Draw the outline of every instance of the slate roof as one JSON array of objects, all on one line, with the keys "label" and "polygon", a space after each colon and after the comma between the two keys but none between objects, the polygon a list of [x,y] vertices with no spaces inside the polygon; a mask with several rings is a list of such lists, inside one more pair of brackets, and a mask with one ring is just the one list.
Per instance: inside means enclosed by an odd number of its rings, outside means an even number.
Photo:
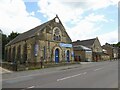
[{"label": "slate roof", "polygon": [[97,38],[93,38],[93,39],[82,40],[82,41],[79,40],[72,42],[73,46],[78,45],[82,45],[90,48],[93,44],[96,39]]},{"label": "slate roof", "polygon": [[7,44],[6,46],[11,45],[20,41],[27,39],[31,37],[34,37],[37,31],[39,30],[39,31],[44,29],[46,25],[48,25],[53,19],[49,21],[38,26],[32,29],[30,29],[30,30],[19,35]]},{"label": "slate roof", "polygon": [[76,50],[80,50],[87,51],[91,51],[91,49],[82,45],[76,45],[72,47],[74,48],[72,49]]}]

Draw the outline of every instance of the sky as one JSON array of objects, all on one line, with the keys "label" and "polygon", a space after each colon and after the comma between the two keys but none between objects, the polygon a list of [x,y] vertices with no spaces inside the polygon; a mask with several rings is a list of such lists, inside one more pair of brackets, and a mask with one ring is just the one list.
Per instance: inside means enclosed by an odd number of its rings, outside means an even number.
[{"label": "sky", "polygon": [[52,19],[57,15],[55,14],[57,14],[65,28],[72,41],[89,39],[93,38],[98,37],[99,41],[100,41],[101,45],[105,44],[106,42],[111,44],[119,42],[118,41],[118,1],[120,0],[1,0],[0,3],[0,28],[3,32],[5,34],[9,35],[12,31],[20,33],[22,33]]}]

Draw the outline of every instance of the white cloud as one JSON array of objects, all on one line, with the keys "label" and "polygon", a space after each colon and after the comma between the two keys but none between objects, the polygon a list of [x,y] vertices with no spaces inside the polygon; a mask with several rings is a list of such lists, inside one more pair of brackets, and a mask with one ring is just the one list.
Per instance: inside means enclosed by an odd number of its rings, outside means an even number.
[{"label": "white cloud", "polygon": [[[117,6],[119,0],[40,0],[38,1],[38,5],[40,9],[39,13],[40,12],[46,17],[49,19],[53,18],[56,14],[58,14],[60,18],[63,22],[69,22],[73,23],[73,22],[75,23],[79,21],[81,21],[79,20],[83,17],[82,16],[83,13],[88,11],[89,10],[97,10],[102,8],[106,8],[112,5],[116,5]],[[101,17],[102,19],[102,16]]]},{"label": "white cloud", "polygon": [[28,15],[34,16],[35,14],[35,12],[32,12]]},{"label": "white cloud", "polygon": [[[84,23],[84,24],[81,25],[86,25],[87,27],[85,27],[83,26],[82,28],[78,26],[75,26],[77,27],[70,29],[71,28],[67,28],[67,31],[69,35],[70,35],[73,41],[80,40],[84,40],[93,38],[98,37],[100,41],[101,45],[103,45],[107,42],[108,43],[113,44],[118,42],[118,30],[114,30],[110,32],[102,34],[98,34],[100,35],[96,34],[97,29],[98,30],[100,30],[100,28],[94,28],[93,24],[90,25],[89,23],[88,26],[87,26],[88,25]],[[120,39],[119,40],[120,42]]]},{"label": "white cloud", "polygon": [[66,22],[71,21],[71,22],[75,20],[78,20],[83,12],[84,11],[80,8],[73,8],[68,6],[70,5],[65,5],[61,2],[59,1],[61,0],[57,1],[59,0],[40,0],[38,3],[39,9],[40,7],[40,12],[43,13],[46,18],[47,16],[49,20],[50,19],[54,17],[55,17],[56,14],[58,14],[60,18],[63,22]]},{"label": "white cloud", "polygon": [[[66,2],[72,4],[73,4],[73,6],[77,7],[75,6],[80,7],[86,9],[91,9],[95,10],[103,8],[105,8],[111,5],[115,5],[118,6],[118,4],[119,0],[60,0],[60,1],[65,3]],[[53,1],[54,0],[52,0],[52,1]],[[75,5],[74,6],[74,4],[75,4]]]},{"label": "white cloud", "polygon": [[101,43],[101,45],[105,44],[106,42],[112,44],[119,42],[118,41],[118,30],[113,30],[115,31],[112,31],[108,33],[102,34],[104,35],[99,35],[98,37]]},{"label": "white cloud", "polygon": [[[78,40],[80,40],[92,38],[96,37],[97,36],[96,32],[97,34],[97,31],[101,29],[101,24],[100,26],[98,22],[105,22],[107,21],[105,17],[102,15],[96,15],[93,13],[89,15],[84,18],[76,24],[77,25],[71,28],[67,27],[69,28],[66,28],[67,31],[71,37],[73,41],[80,39]],[[98,26],[97,24],[98,23]]]},{"label": "white cloud", "polygon": [[105,17],[104,15],[96,15],[93,13],[91,14],[87,17],[85,19],[92,22],[96,22],[101,21],[108,22],[108,21]]},{"label": "white cloud", "polygon": [[108,7],[109,6],[113,4],[114,3],[110,0],[95,0],[91,1],[89,2],[91,3],[87,2],[89,3],[89,7],[91,7],[91,9],[95,10]]},{"label": "white cloud", "polygon": [[7,35],[11,33],[11,31],[15,31],[21,33],[26,31],[36,26],[37,25],[39,25],[41,23],[40,20],[32,16],[31,15],[31,14],[26,11],[26,7],[23,1],[21,0],[6,0],[8,1],[4,0],[1,0],[0,5],[0,29],[3,30],[3,33],[7,34]]},{"label": "white cloud", "polygon": [[[76,16],[80,16],[84,11],[92,9],[93,10],[97,10],[102,8],[106,8],[112,5],[116,5],[117,7],[118,3],[119,0],[40,0],[38,1],[38,5],[40,8],[40,12],[44,14],[49,18],[53,17],[56,15],[54,14],[59,14],[63,19],[64,21],[64,19],[68,20],[67,18],[69,18],[69,20],[73,19],[77,18],[76,17]],[[68,17],[63,17],[66,16]],[[73,18],[74,16],[75,18]]]}]

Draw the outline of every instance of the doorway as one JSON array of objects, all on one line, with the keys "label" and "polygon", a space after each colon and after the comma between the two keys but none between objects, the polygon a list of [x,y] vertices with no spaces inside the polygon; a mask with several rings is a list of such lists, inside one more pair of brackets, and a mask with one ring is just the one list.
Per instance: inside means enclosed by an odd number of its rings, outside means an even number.
[{"label": "doorway", "polygon": [[55,51],[55,63],[59,63],[59,50],[58,47]]},{"label": "doorway", "polygon": [[67,62],[71,61],[68,59],[70,59],[69,54],[69,50],[67,50]]}]

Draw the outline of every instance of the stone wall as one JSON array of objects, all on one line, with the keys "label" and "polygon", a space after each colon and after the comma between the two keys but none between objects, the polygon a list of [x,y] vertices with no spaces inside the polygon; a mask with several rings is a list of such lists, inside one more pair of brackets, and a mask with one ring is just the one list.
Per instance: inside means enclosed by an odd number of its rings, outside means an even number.
[{"label": "stone wall", "polygon": [[92,61],[92,51],[87,51],[85,52],[86,58],[87,61]]},{"label": "stone wall", "polygon": [[85,57],[86,59],[85,55],[85,51],[80,50],[76,50],[75,52],[74,50],[75,56],[75,57],[77,60],[78,61],[85,61]]},{"label": "stone wall", "polygon": [[107,45],[103,45],[103,47],[106,51],[107,49],[107,53],[110,57],[111,60],[113,57],[113,50],[111,46]]},{"label": "stone wall", "polygon": [[100,43],[98,39],[96,39],[92,47],[92,51],[95,52],[102,52],[102,48]]}]

